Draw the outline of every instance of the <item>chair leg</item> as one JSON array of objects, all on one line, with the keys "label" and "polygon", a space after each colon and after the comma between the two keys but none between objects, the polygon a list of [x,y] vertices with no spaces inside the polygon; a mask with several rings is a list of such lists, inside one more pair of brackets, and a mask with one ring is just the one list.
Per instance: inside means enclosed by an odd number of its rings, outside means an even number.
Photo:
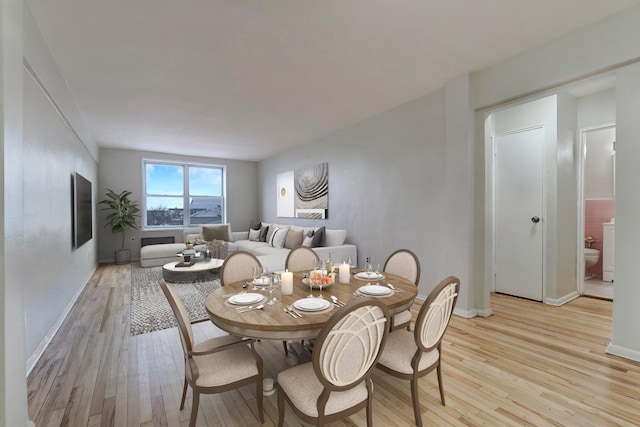
[{"label": "chair leg", "polygon": [[263,399],[263,383],[261,378],[259,377],[256,383],[256,393],[258,410],[259,418],[261,423],[264,423]]},{"label": "chair leg", "polygon": [[422,427],[422,422],[419,402],[418,385],[418,379],[416,378],[410,381],[410,385],[414,410],[414,414],[416,425],[418,427]]},{"label": "chair leg", "polygon": [[194,387],[193,394],[193,396],[192,409],[190,421],[190,427],[195,427],[199,404],[199,392],[197,392]]},{"label": "chair leg", "polygon": [[287,341],[283,341],[283,345],[285,354],[286,355],[290,354],[288,352],[288,348]]},{"label": "chair leg", "polygon": [[367,427],[373,427],[372,412],[372,397],[371,393],[370,393],[367,399],[366,413],[367,421]]},{"label": "chair leg", "polygon": [[440,394],[442,405],[445,406],[445,399],[443,385],[441,370],[441,365],[442,364],[438,363],[437,370],[437,376]]},{"label": "chair leg", "polygon": [[185,397],[186,399],[187,385],[188,387],[186,376],[185,376],[183,388],[182,398],[181,399],[180,410],[182,410],[184,409]]},{"label": "chair leg", "polygon": [[284,419],[285,413],[284,414],[285,406],[283,392],[278,385],[278,427],[282,427],[284,423]]}]

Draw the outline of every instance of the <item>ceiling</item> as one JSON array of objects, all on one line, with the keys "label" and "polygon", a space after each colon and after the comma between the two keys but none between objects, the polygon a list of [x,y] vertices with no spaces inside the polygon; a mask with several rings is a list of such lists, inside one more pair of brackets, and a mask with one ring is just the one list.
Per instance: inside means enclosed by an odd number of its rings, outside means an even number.
[{"label": "ceiling", "polygon": [[76,0],[26,0],[92,134],[100,146],[257,161],[321,137],[440,88],[452,77],[478,70],[594,22],[634,4],[637,0],[316,0],[120,0],[98,1]]}]

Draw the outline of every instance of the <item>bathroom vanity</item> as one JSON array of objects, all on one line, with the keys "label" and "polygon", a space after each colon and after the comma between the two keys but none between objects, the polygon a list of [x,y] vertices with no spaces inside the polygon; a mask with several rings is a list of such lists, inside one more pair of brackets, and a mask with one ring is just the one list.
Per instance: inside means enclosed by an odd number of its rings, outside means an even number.
[{"label": "bathroom vanity", "polygon": [[612,282],[614,281],[614,259],[615,251],[614,253],[615,245],[615,223],[603,223],[603,251],[602,255],[603,277],[603,281]]}]

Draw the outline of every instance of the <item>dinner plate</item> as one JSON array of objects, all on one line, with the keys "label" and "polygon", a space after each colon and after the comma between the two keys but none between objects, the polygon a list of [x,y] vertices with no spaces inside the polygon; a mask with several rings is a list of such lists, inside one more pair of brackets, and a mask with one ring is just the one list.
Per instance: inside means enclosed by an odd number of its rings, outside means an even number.
[{"label": "dinner plate", "polygon": [[392,292],[391,289],[384,286],[376,285],[366,285],[359,288],[358,291],[363,294],[375,296],[380,296],[387,295]]},{"label": "dinner plate", "polygon": [[359,272],[355,275],[357,279],[368,280],[380,280],[384,278],[382,274],[374,272]]},{"label": "dinner plate", "polygon": [[253,285],[258,286],[267,286],[271,283],[270,282],[268,277],[261,277],[253,280]]},{"label": "dinner plate", "polygon": [[325,299],[315,298],[306,298],[297,300],[293,304],[294,308],[303,311],[319,311],[327,309],[331,306],[331,302]]},{"label": "dinner plate", "polygon": [[236,305],[249,305],[255,303],[259,301],[263,298],[263,295],[256,293],[245,293],[243,294],[238,294],[228,298],[229,303]]}]

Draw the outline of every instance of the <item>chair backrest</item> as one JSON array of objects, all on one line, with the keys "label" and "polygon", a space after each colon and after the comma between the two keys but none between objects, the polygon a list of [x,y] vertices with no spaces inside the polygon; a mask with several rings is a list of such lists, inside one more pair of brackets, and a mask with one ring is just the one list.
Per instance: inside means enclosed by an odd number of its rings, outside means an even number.
[{"label": "chair backrest", "polygon": [[[357,299],[339,309],[323,327],[316,340],[313,353],[313,364],[316,375],[326,390],[345,390],[353,387],[369,377],[377,361],[386,341],[388,332],[389,313],[385,305],[378,300],[373,298]],[[329,394],[324,393],[326,400]]]},{"label": "chair backrest", "polygon": [[319,258],[315,251],[307,247],[301,246],[291,250],[288,255],[285,262],[285,269],[292,271],[308,271],[314,269],[315,263],[319,261]]},{"label": "chair backrest", "polygon": [[421,351],[430,351],[437,347],[440,343],[448,325],[460,291],[460,282],[458,278],[453,276],[449,276],[438,284],[428,297],[423,304],[417,317],[414,331],[416,344]]},{"label": "chair backrest", "polygon": [[194,340],[190,319],[186,308],[181,300],[165,282],[161,280],[160,286],[166,297],[176,318],[184,353],[186,359],[193,348]]},{"label": "chair backrest", "polygon": [[420,277],[420,264],[418,258],[412,251],[405,249],[399,249],[392,253],[387,259],[383,267],[383,271],[398,275],[418,285]]},{"label": "chair backrest", "polygon": [[253,266],[261,266],[260,261],[251,253],[242,251],[238,251],[227,257],[221,266],[220,277],[221,286],[231,283],[251,278],[253,273]]}]

